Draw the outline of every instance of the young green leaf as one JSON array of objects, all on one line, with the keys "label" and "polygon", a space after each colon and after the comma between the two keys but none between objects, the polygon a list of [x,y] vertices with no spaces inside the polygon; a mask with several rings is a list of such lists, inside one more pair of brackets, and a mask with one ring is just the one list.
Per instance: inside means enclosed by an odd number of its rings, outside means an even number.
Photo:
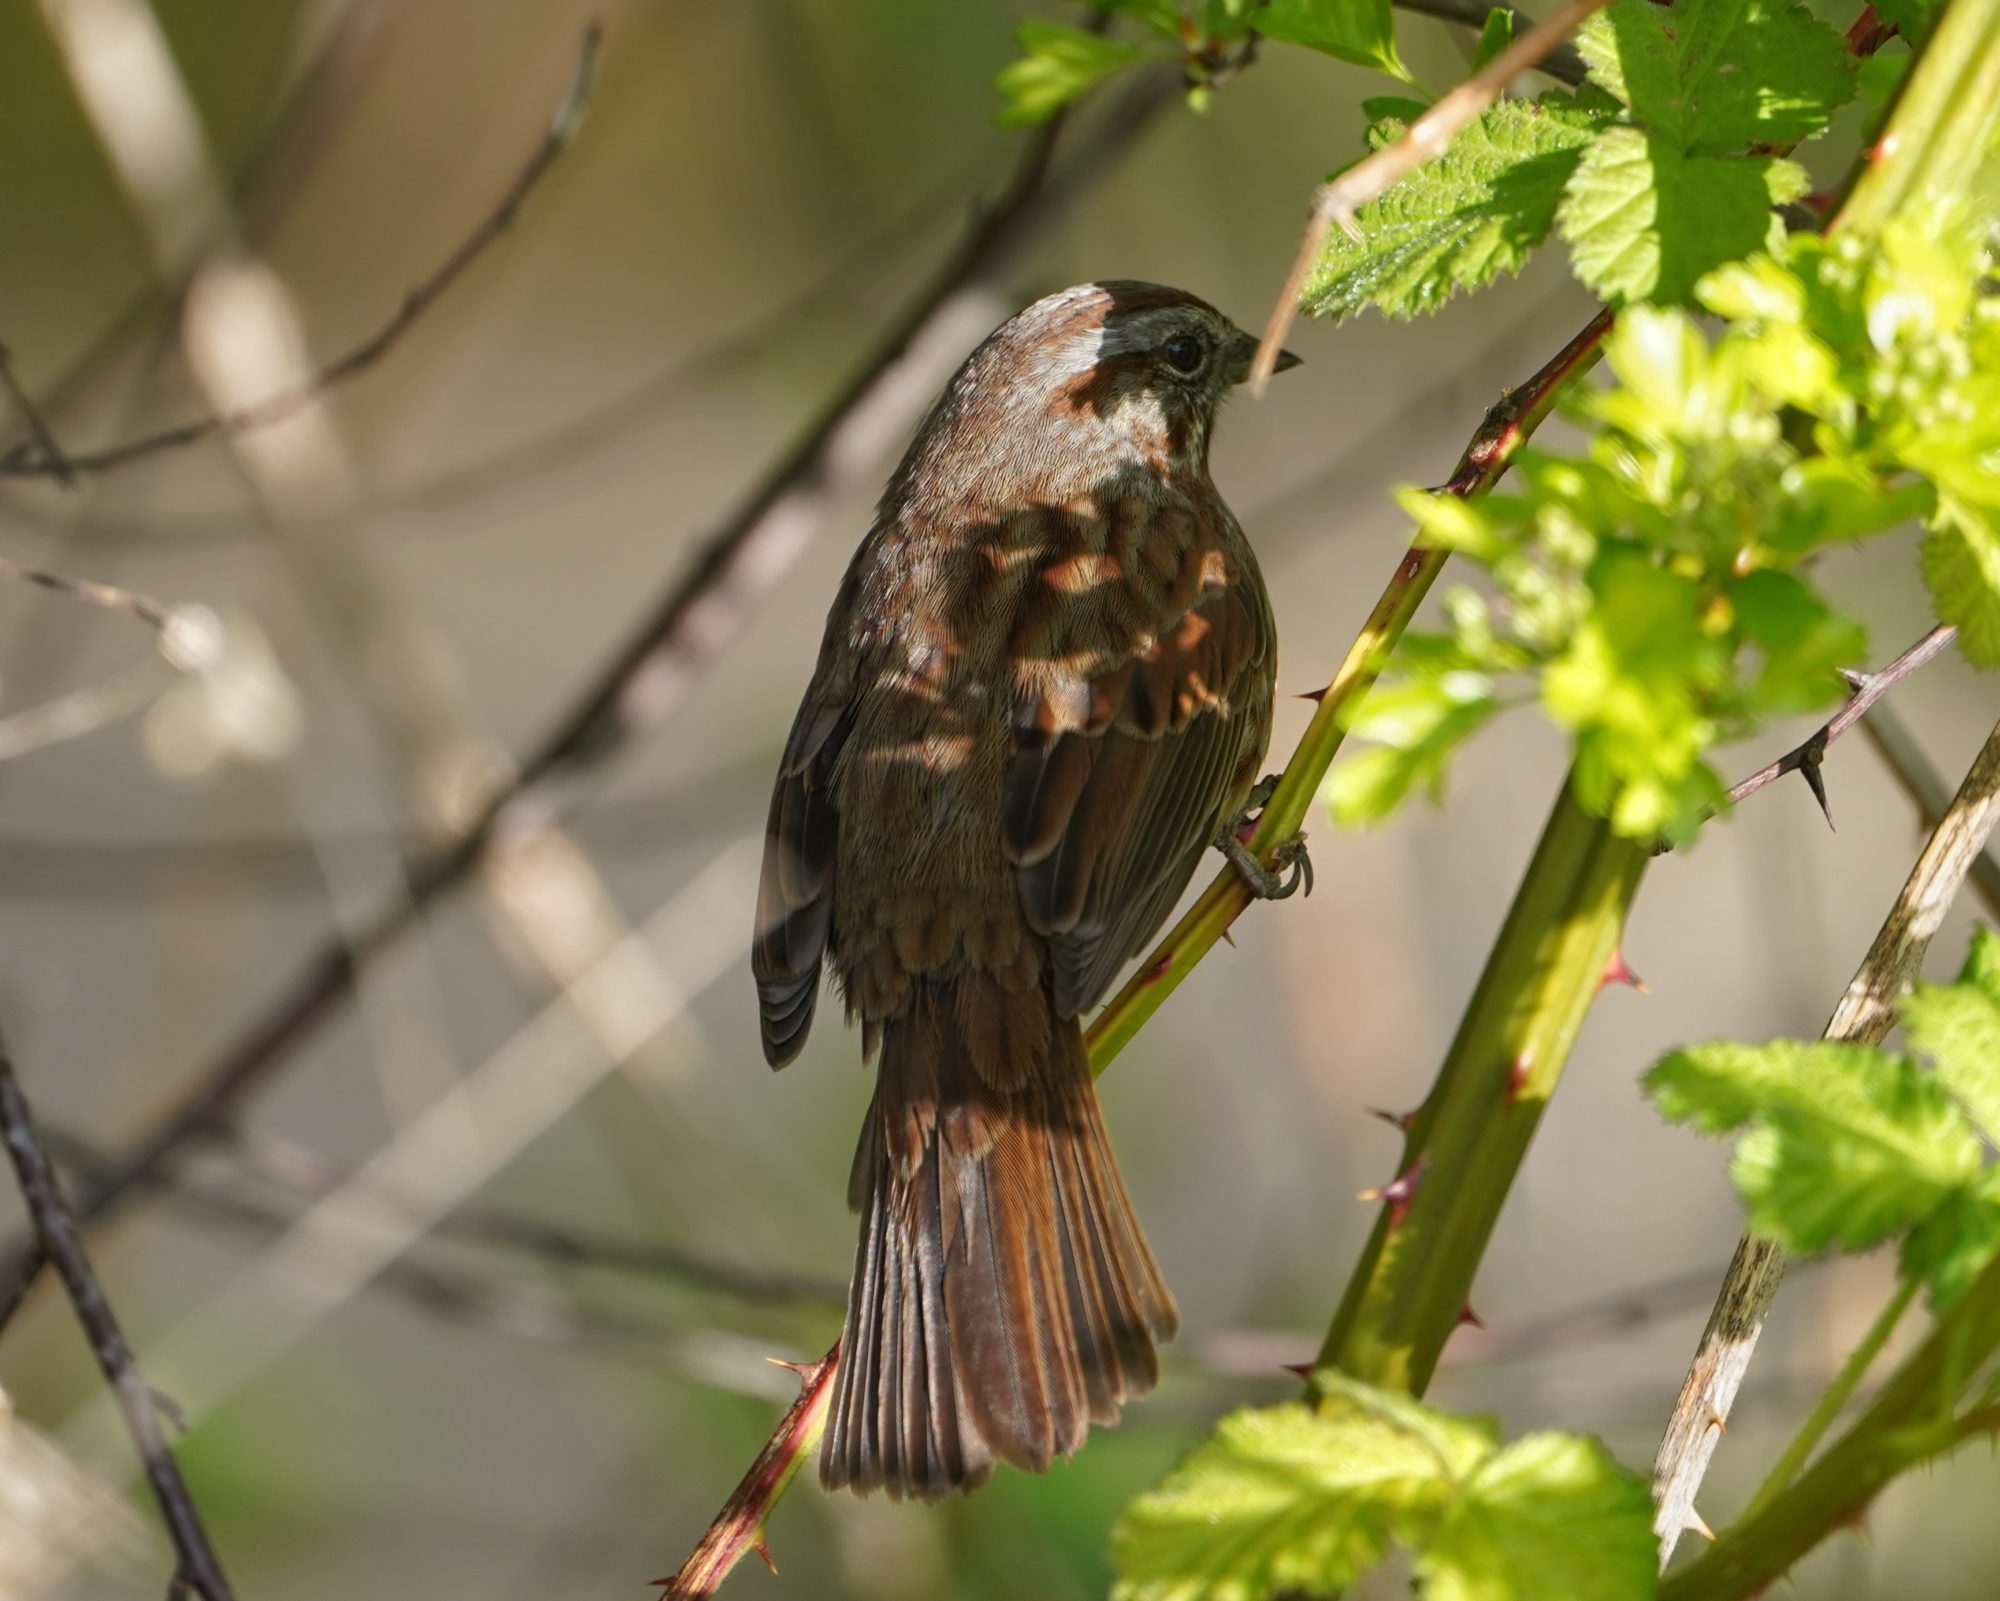
[{"label": "young green leaf", "polygon": [[[1434,308],[1454,293],[1482,286],[1501,273],[1516,273],[1548,232],[1564,186],[1605,113],[1580,106],[1572,95],[1554,91],[1534,101],[1503,100],[1490,107],[1462,131],[1447,151],[1362,208],[1356,217],[1359,239],[1334,231],[1304,290],[1304,302],[1312,313],[1343,318],[1371,305],[1391,316],[1405,317]],[[1377,141],[1400,134],[1402,125],[1383,121],[1370,131]]]},{"label": "young green leaf", "polygon": [[1747,707],[1759,716],[1784,716],[1810,711],[1830,701],[1838,692],[1838,670],[1866,659],[1866,631],[1854,620],[1836,614],[1804,581],[1792,573],[1763,569],[1751,572],[1729,588],[1730,603],[1743,639],[1762,654],[1762,665],[1746,696]]},{"label": "young green leaf", "polygon": [[1834,111],[1854,93],[1854,65],[1839,35],[1794,0],[1682,0],[1670,10],[1646,0],[1618,0],[1582,27],[1577,42],[1595,81],[1629,107],[1637,121],[1685,154],[1734,153],[1758,146],[1795,143],[1823,129]]},{"label": "young green leaf", "polygon": [[1715,1135],[1736,1131],[1773,1107],[1808,1105],[1817,1097],[1846,1097],[1865,1107],[1865,1098],[1858,1088],[1883,1054],[1874,1047],[1855,1043],[1776,1039],[1763,1044],[1723,1041],[1707,1042],[1672,1052],[1655,1064],[1644,1077],[1644,1086],[1666,1120],[1691,1124],[1700,1134]]},{"label": "young green leaf", "polygon": [[1317,1377],[1327,1398],[1318,1412],[1300,1403],[1233,1413],[1158,1488],[1135,1498],[1116,1529],[1117,1601],[1269,1601],[1278,1596],[1332,1597],[1398,1546],[1412,1547],[1430,1601],[1525,1601],[1548,1596],[1589,1596],[1594,1601],[1640,1601],[1653,1593],[1654,1556],[1649,1493],[1594,1440],[1542,1433],[1503,1447],[1490,1420],[1451,1416],[1399,1394],[1325,1372]]},{"label": "young green leaf", "polygon": [[1972,948],[1956,982],[1948,986],[1918,985],[1901,1007],[1902,1018],[1911,1046],[1930,1061],[1937,1079],[1965,1107],[1989,1142],[2000,1145],[2000,939],[1983,927],[1975,933]]},{"label": "young green leaf", "polygon": [[1492,1455],[1475,1470],[1416,1561],[1425,1601],[1521,1601],[1549,1597],[1588,1597],[1592,1601],[1644,1601],[1655,1592],[1658,1546],[1651,1530],[1652,1501],[1644,1480],[1620,1467],[1596,1439],[1547,1432],[1528,1435]]},{"label": "young green leaf", "polygon": [[1515,13],[1508,6],[1494,6],[1489,10],[1483,23],[1473,62],[1474,72],[1485,67],[1512,43],[1515,36]]},{"label": "young green leaf", "polygon": [[1308,47],[1360,66],[1374,68],[1409,83],[1413,81],[1396,52],[1392,0],[1272,0],[1252,15],[1251,24],[1265,37]]},{"label": "young green leaf", "polygon": [[1556,225],[1571,249],[1576,276],[1594,291],[1617,306],[1636,301],[1677,302],[1688,300],[1698,279],[1720,264],[1748,256],[1766,240],[1773,225],[1769,207],[1804,194],[1807,180],[1802,169],[1787,160],[1685,154],[1665,137],[1629,127],[1608,128],[1585,151],[1557,211]]},{"label": "young green leaf", "polygon": [[1972,1127],[1938,1082],[1907,1060],[1868,1047],[1778,1040],[1761,1047],[1730,1044],[1700,1046],[1668,1056],[1645,1079],[1663,1113],[1712,1132],[1748,1124],[1731,1165],[1732,1180],[1746,1201],[1752,1228],[1798,1253],[1865,1248],[1922,1222],[1981,1174],[1981,1148]]},{"label": "young green leaf", "polygon": [[1940,619],[1958,627],[1958,648],[1976,667],[2000,667],[2000,527],[1958,503],[1942,499],[1935,524],[1922,545],[1922,571]]},{"label": "young green leaf", "polygon": [[1955,1193],[1904,1240],[1900,1263],[1903,1278],[1928,1284],[1932,1309],[1942,1312],[1958,1298],[2000,1250],[2000,1168],[1989,1168],[1977,1184]]},{"label": "young green leaf", "polygon": [[1020,25],[1015,38],[1025,54],[1000,72],[995,84],[1006,101],[997,119],[1003,124],[1032,124],[1044,122],[1100,80],[1141,58],[1140,48],[1061,24],[1031,20]]},{"label": "young green leaf", "polygon": [[1432,1524],[1450,1493],[1450,1483],[1493,1447],[1487,1426],[1442,1417],[1405,1418],[1404,1411],[1426,1411],[1405,1398],[1383,1397],[1380,1408],[1341,1404],[1319,1413],[1298,1402],[1229,1414],[1162,1484],[1129,1504],[1114,1533],[1118,1601],[1256,1601],[1289,1591],[1331,1596],[1381,1560],[1392,1545],[1411,1541]]}]

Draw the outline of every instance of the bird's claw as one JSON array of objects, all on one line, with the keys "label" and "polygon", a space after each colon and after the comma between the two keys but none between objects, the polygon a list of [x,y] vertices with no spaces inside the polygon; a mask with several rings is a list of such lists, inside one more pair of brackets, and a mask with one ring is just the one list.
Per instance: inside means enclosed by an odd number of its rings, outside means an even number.
[{"label": "bird's claw", "polygon": [[1259,862],[1249,845],[1253,830],[1249,812],[1263,805],[1279,782],[1272,773],[1250,791],[1250,804],[1239,819],[1216,836],[1216,849],[1227,858],[1257,901],[1284,901],[1302,889],[1312,896],[1312,857],[1306,853],[1306,836],[1303,831],[1279,843],[1270,856],[1270,866]]}]

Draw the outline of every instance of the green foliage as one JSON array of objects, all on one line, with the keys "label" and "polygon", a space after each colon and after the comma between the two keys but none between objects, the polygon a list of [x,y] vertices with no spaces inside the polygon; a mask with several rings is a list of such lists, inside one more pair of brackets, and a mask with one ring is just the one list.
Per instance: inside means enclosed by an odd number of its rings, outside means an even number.
[{"label": "green foliage", "polygon": [[1400,1395],[1327,1373],[1327,1400],[1317,1412],[1300,1402],[1233,1413],[1158,1488],[1134,1499],[1115,1533],[1119,1601],[1255,1601],[1284,1594],[1331,1597],[1399,1546],[1413,1550],[1422,1592],[1433,1601],[1500,1601],[1546,1595],[1588,1595],[1599,1601],[1651,1595],[1655,1557],[1644,1482],[1621,1469],[1595,1440],[1543,1432],[1504,1446],[1492,1421],[1448,1415]]},{"label": "green foliage", "polygon": [[1627,107],[1634,121],[1688,154],[1738,152],[1754,146],[1795,143],[1823,129],[1834,110],[1851,96],[1853,67],[1840,36],[1795,0],[1700,0],[1666,9],[1642,0],[1619,0],[1585,22],[1576,40],[1595,81]]},{"label": "green foliage", "polygon": [[1919,984],[1902,1005],[1902,1020],[1912,1049],[1932,1063],[1937,1077],[1988,1134],[2000,1138],[2000,942],[1989,929],[1977,930],[1968,957],[1955,983],[1946,987]]},{"label": "green foliage", "polygon": [[[1804,170],[1770,153],[1818,133],[1855,90],[1856,72],[1840,36],[1792,0],[1683,0],[1670,11],[1647,0],[1620,0],[1590,20],[1578,38],[1592,82],[1576,95],[1548,94],[1533,102],[1502,100],[1473,120],[1441,158],[1423,167],[1356,215],[1360,238],[1331,238],[1305,292],[1309,310],[1342,317],[1371,305],[1391,316],[1410,316],[1519,267],[1554,226],[1569,244],[1577,277],[1611,303],[1685,303],[1704,272],[1758,251],[1776,226],[1772,209],[1805,193]],[[1506,12],[1495,11],[1482,35],[1481,56],[1496,52],[1507,39]],[[1376,148],[1403,131],[1401,120],[1372,122],[1367,141]]]},{"label": "green foliage", "polygon": [[1807,187],[1804,171],[1789,161],[1688,154],[1657,133],[1623,126],[1609,128],[1589,146],[1567,188],[1558,218],[1578,279],[1616,306],[1637,301],[1685,303],[1699,277],[1715,265],[1751,254],[1779,227],[1770,207],[1800,197]]},{"label": "green foliage", "polygon": [[1780,717],[1824,707],[1841,693],[1837,670],[1865,657],[1860,625],[1832,611],[1804,574],[1816,551],[1923,516],[1930,525],[1924,560],[1941,616],[1960,625],[1965,654],[1984,665],[2000,656],[2000,376],[2000,308],[1974,292],[1983,263],[1967,229],[1914,219],[1892,225],[1879,240],[1774,237],[1770,251],[1706,275],[1696,298],[1727,323],[1714,342],[1682,311],[1635,307],[1623,314],[1605,353],[1615,384],[1572,405],[1592,437],[1576,455],[1523,451],[1515,466],[1520,492],[1467,503],[1408,490],[1402,496],[1427,542],[1457,551],[1488,572],[1492,597],[1463,588],[1448,598],[1449,634],[1408,636],[1385,682],[1350,727],[1380,744],[1336,773],[1329,793],[1338,821],[1364,824],[1387,816],[1415,789],[1439,791],[1456,748],[1500,706],[1532,698],[1575,739],[1580,797],[1630,837],[1684,838],[1727,797],[1707,753]]},{"label": "green foliage", "polygon": [[1593,80],[1624,107],[1620,126],[1608,128],[1585,156],[1556,219],[1579,279],[1613,304],[1686,301],[1704,272],[1754,252],[1773,226],[1769,208],[1805,193],[1805,173],[1794,164],[1762,153],[1770,146],[1789,146],[1823,129],[1832,112],[1854,93],[1854,70],[1839,36],[1792,0],[1706,0],[1666,10],[1642,0],[1621,0],[1588,20],[1578,39]]},{"label": "green foliage", "polygon": [[1720,1041],[1673,1052],[1648,1071],[1646,1085],[1663,1115],[1708,1134],[1739,1133],[1731,1173],[1756,1230],[1798,1253],[1865,1249],[1901,1237],[1904,1272],[1929,1286],[1934,1305],[1948,1306],[2000,1247],[2000,1168],[1985,1163],[1983,1145],[2000,1137],[2000,941],[1981,930],[1959,980],[1951,986],[1921,986],[1904,1008],[1911,1045],[1933,1064],[1927,1073],[1914,1058],[1859,1044],[1776,1040],[1760,1046]]},{"label": "green foliage", "polygon": [[1348,62],[1380,70],[1405,81],[1411,80],[1396,51],[1391,0],[1271,0],[1248,18],[1258,33],[1268,38],[1309,47]]},{"label": "green foliage", "polygon": [[[1304,288],[1304,304],[1317,315],[1347,316],[1371,304],[1396,317],[1430,310],[1456,291],[1480,287],[1502,273],[1515,273],[1550,230],[1564,188],[1605,114],[1566,93],[1551,92],[1534,101],[1502,100],[1477,117],[1441,156],[1360,209],[1356,217],[1359,239],[1336,230]],[[1370,144],[1378,148],[1402,135],[1408,113],[1375,121],[1369,131]]]},{"label": "green foliage", "polygon": [[1396,49],[1392,0],[1116,0],[1100,0],[1104,10],[1129,16],[1147,35],[1143,44],[1116,42],[1099,33],[1039,20],[1023,23],[1016,36],[1024,55],[1004,68],[995,82],[1004,103],[998,119],[1003,124],[1042,123],[1104,78],[1142,59],[1180,59],[1190,78],[1190,103],[1200,110],[1206,103],[1208,75],[1241,52],[1252,36],[1294,44],[1411,82]]},{"label": "green foliage", "polygon": [[996,83],[1005,103],[998,120],[1004,124],[1034,124],[1047,120],[1097,82],[1142,58],[1139,48],[1076,28],[1044,21],[1027,21],[1017,31],[1017,41],[1025,54],[1002,71]]},{"label": "green foliage", "polygon": [[1482,27],[1473,62],[1475,72],[1483,68],[1502,53],[1515,39],[1514,14],[1510,7],[1496,6],[1489,10]]}]

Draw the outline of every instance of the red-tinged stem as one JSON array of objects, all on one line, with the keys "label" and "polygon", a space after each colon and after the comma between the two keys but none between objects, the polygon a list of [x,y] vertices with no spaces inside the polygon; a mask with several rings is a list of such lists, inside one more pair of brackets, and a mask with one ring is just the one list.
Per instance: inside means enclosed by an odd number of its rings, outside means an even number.
[{"label": "red-tinged stem", "polygon": [[770,1512],[818,1443],[824,1427],[840,1352],[837,1341],[822,1360],[800,1369],[801,1392],[684,1565],[670,1578],[653,1581],[665,1587],[662,1601],[687,1601],[712,1596],[744,1555],[755,1549],[776,1572],[765,1544],[763,1529]]}]

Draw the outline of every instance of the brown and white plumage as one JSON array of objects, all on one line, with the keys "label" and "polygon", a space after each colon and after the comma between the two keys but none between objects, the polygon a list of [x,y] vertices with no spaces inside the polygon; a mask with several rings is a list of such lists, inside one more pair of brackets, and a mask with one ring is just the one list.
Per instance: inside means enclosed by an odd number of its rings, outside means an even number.
[{"label": "brown and white plumage", "polygon": [[1207,475],[1208,434],[1220,399],[1245,371],[1252,341],[1199,299],[1158,286],[1119,282],[1079,286],[1033,305],[992,334],[955,375],[895,475],[832,608],[818,665],[782,758],[770,816],[753,958],[767,1059],[782,1066],[803,1046],[828,958],[879,1073],[853,1169],[849,1199],[864,1218],[822,1464],[824,1482],[926,1497],[980,1483],[996,1460],[1041,1469],[1157,1380],[1156,1343],[1173,1336],[1177,1314],[1128,1202],[1100,1119],[1077,1020],[1159,928],[1219,828],[1234,818],[1255,780],[1269,735],[1275,656],[1270,606],[1250,548]]}]

